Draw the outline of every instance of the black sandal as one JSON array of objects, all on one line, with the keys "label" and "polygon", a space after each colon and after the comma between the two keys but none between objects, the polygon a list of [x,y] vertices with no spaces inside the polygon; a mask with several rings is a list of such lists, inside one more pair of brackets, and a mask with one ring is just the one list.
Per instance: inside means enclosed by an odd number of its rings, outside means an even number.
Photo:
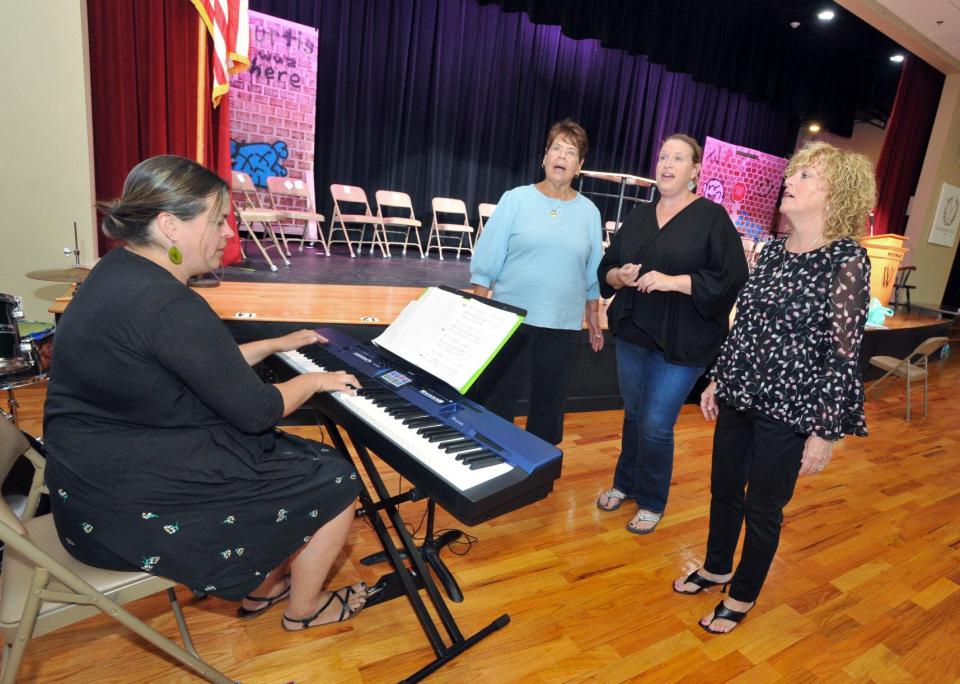
[{"label": "black sandal", "polygon": [[704,625],[702,622],[698,622],[703,629],[709,633],[714,634],[726,634],[733,631],[733,629],[726,632],[711,629],[710,626],[715,621],[719,619],[728,620],[738,624],[743,620],[753,607],[745,611],[736,611],[729,608],[721,601],[715,609],[713,617],[708,624]]},{"label": "black sandal", "polygon": [[260,597],[248,595],[244,598],[247,600],[267,603],[260,608],[252,610],[247,609],[242,606],[238,607],[237,612],[237,616],[242,619],[250,619],[266,611],[276,603],[285,599],[289,596],[291,588],[288,574],[287,579],[288,584],[286,588],[278,594],[272,597]]},{"label": "black sandal", "polygon": [[[349,600],[352,595],[360,593],[354,590],[352,584],[330,593],[329,597],[315,613],[305,618],[291,618],[285,612],[282,620],[302,625],[294,630],[289,628],[282,622],[283,629],[290,632],[301,631],[318,625],[310,625],[316,618],[330,606],[335,598],[341,602],[341,611],[337,620],[321,624],[331,624],[348,620],[362,610],[364,603],[352,610],[349,605]],[[360,582],[365,598],[367,587],[364,582]]]},{"label": "black sandal", "polygon": [[686,595],[695,595],[707,588],[719,585],[722,585],[720,592],[725,593],[730,581],[720,582],[710,580],[700,575],[699,569],[694,571],[687,576],[683,583],[691,583],[697,585],[697,589],[693,591],[682,591],[677,589],[675,585],[672,585],[675,593]]}]

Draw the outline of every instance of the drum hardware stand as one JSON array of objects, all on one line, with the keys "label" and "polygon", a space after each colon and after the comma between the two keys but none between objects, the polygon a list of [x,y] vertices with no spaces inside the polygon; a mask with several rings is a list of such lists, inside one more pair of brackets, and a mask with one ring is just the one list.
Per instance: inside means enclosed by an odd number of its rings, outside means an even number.
[{"label": "drum hardware stand", "polygon": [[13,387],[8,387],[6,391],[8,395],[7,401],[9,409],[9,413],[4,411],[5,416],[9,416],[15,426],[19,427],[18,412],[18,402],[15,396]]},{"label": "drum hardware stand", "polygon": [[[391,497],[368,451],[351,429],[344,428],[368,476],[378,498],[374,502],[367,487],[363,484],[359,499],[394,571],[384,577],[368,591],[372,596],[366,605],[374,605],[402,595],[406,595],[436,656],[434,660],[401,682],[420,681],[480,641],[510,623],[509,615],[503,614],[488,625],[469,637],[464,637],[425,565],[428,551],[417,547],[406,527],[397,507],[397,502],[404,503],[412,493]],[[335,447],[349,461],[349,452],[337,424],[320,408],[319,413]],[[436,614],[447,634],[448,646],[419,593],[420,588],[425,590]],[[401,549],[397,548],[380,514],[381,510],[385,512],[400,542]],[[434,502],[428,502],[428,532],[432,538]],[[453,539],[449,532],[440,537],[446,544]],[[437,559],[448,575],[449,570]]]}]

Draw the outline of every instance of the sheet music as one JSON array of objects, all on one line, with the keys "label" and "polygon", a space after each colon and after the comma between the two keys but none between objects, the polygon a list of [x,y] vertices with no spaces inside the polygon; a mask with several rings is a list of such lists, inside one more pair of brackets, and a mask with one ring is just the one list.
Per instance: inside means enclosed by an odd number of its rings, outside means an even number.
[{"label": "sheet music", "polygon": [[442,380],[461,392],[466,390],[522,321],[522,316],[473,299],[436,288],[429,288],[419,299],[407,305],[391,325],[373,342]]}]

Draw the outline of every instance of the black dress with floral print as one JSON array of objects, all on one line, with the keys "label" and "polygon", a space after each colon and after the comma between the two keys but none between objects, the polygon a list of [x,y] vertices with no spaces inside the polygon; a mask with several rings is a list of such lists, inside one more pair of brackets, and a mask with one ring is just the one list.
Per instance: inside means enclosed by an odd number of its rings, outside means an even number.
[{"label": "black dress with floral print", "polygon": [[263,581],[264,577],[355,500],[362,486],[352,462],[329,446],[274,430],[285,408],[279,389],[262,381],[246,361],[232,335],[204,300],[156,264],[119,247],[100,260],[58,324],[57,346],[45,405],[46,475],[57,532],[70,555],[89,565],[116,570],[144,570],[227,599],[240,599]]},{"label": "black dress with floral print", "polygon": [[845,434],[866,435],[863,386],[859,357],[870,296],[870,264],[865,250],[853,240],[845,238],[804,254],[787,252],[784,239],[771,241],[764,249],[753,273],[738,296],[736,320],[710,375],[717,381],[716,398],[739,410],[753,409],[793,427],[797,432],[836,441]]}]

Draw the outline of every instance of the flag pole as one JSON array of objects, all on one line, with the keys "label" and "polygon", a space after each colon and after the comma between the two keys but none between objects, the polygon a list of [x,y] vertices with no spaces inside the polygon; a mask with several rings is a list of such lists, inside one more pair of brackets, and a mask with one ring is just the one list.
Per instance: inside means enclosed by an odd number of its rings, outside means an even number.
[{"label": "flag pole", "polygon": [[198,33],[197,84],[197,99],[196,122],[197,128],[195,161],[204,166],[205,129],[207,86],[206,80],[207,68],[207,29],[198,13],[197,18]]}]

